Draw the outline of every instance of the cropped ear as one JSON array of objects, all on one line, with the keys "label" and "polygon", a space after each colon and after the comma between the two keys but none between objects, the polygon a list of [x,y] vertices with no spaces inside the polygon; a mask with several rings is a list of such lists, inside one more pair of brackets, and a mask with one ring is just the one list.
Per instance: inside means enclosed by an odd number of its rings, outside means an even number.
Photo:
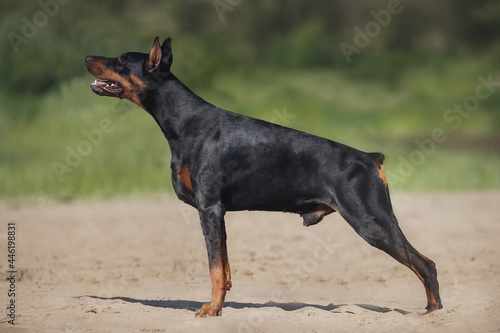
[{"label": "cropped ear", "polygon": [[172,64],[173,60],[173,56],[171,46],[171,39],[170,37],[164,40],[161,48],[162,52],[162,62],[163,62],[162,66],[166,66],[164,67],[169,70]]},{"label": "cropped ear", "polygon": [[149,58],[148,62],[149,72],[151,72],[156,69],[159,65],[161,61],[162,57],[162,50],[159,43],[159,37],[156,37],[153,44],[152,48],[149,54]]}]

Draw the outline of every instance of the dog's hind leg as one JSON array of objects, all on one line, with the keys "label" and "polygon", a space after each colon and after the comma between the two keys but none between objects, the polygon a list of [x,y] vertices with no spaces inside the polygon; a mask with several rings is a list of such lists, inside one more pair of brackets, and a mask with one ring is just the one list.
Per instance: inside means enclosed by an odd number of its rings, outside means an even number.
[{"label": "dog's hind leg", "polygon": [[358,180],[357,189],[348,196],[337,197],[338,211],[343,217],[354,229],[359,235],[371,245],[387,253],[404,265],[408,267],[417,275],[424,285],[427,296],[427,310],[426,314],[438,309],[442,308],[439,292],[436,267],[433,261],[418,252],[408,241],[399,227],[398,222],[392,210],[388,190],[383,182],[368,176]]}]

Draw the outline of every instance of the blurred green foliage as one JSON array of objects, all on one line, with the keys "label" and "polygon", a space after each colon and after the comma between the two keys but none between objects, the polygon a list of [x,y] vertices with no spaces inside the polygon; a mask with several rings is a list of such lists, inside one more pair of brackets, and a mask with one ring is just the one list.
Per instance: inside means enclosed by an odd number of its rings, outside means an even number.
[{"label": "blurred green foliage", "polygon": [[[340,48],[341,42],[356,46],[356,28],[366,32],[367,25],[397,0],[322,1],[292,0],[285,1],[243,0],[134,1],[130,0],[87,1],[45,0],[30,2],[2,0],[0,16],[0,35],[4,36],[0,45],[0,94],[0,197],[33,195],[67,199],[84,196],[107,196],[160,191],[169,186],[168,166],[169,162],[168,146],[149,116],[130,103],[93,95],[88,86],[93,79],[85,70],[84,57],[91,54],[115,56],[127,51],[148,51],[155,36],[173,38],[174,63],[173,70],[185,83],[204,98],[221,107],[317,134],[367,150],[382,150],[388,157],[386,172],[398,175],[399,157],[406,158],[415,148],[414,138],[428,138],[434,128],[443,126],[443,112],[475,92],[478,76],[492,74],[499,82],[498,57],[500,50],[500,6],[498,0],[400,0],[400,13],[391,15],[388,26],[380,25],[379,32],[348,61]],[[396,189],[455,189],[500,188],[500,111],[500,91],[494,91],[457,130],[446,129],[450,139],[403,181],[393,180]],[[114,130],[60,181],[53,167],[53,161],[64,163],[69,147],[73,149],[86,138],[82,133],[97,128],[101,119],[111,119]],[[125,104],[126,118],[119,115]],[[35,27],[31,32],[27,22]]]},{"label": "blurred green foliage", "polygon": [[[146,50],[156,35],[173,36],[177,51],[185,60],[182,65],[197,63],[196,79],[209,78],[223,70],[250,62],[286,68],[325,67],[347,68],[371,75],[391,76],[403,66],[408,66],[426,56],[449,55],[466,50],[475,53],[493,48],[499,51],[500,29],[500,6],[497,0],[442,0],[400,1],[401,14],[392,15],[388,27],[381,27],[381,31],[362,52],[362,56],[353,55],[354,63],[347,63],[339,47],[339,42],[353,43],[356,34],[353,27],[364,30],[367,23],[375,20],[372,13],[386,10],[389,2],[398,0],[317,1],[312,4],[306,0],[276,1],[257,0],[249,1],[206,0],[168,1],[152,0],[144,1],[120,0],[97,1],[43,0],[31,2],[3,0],[0,16],[0,35],[5,36],[0,44],[0,76],[9,79],[0,81],[0,89],[10,93],[43,93],[74,77],[82,75],[82,55],[93,53],[116,55],[126,50]],[[25,39],[23,31],[27,19],[35,30],[34,36]],[[12,33],[24,39],[27,44],[12,45]],[[218,4],[226,5],[217,11]],[[45,14],[46,20],[39,20]]]}]

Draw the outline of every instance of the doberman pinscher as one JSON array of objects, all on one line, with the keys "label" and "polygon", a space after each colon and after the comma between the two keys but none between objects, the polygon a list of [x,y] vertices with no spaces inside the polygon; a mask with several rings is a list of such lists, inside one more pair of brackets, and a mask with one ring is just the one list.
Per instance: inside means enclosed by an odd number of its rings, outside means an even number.
[{"label": "doberman pinscher", "polygon": [[144,109],[154,118],[168,141],[172,153],[171,162],[173,188],[178,198],[198,210],[207,247],[213,298],[196,312],[196,317],[220,316],[226,293],[232,285],[226,243],[226,235],[224,218],[226,211],[255,210],[299,213],[305,226],[315,225],[330,213],[338,212],[364,240],[374,247],[384,251],[414,272],[423,283],[427,296],[427,313],[442,308],[435,264],[416,250],[403,235],[392,209],[386,178],[381,166],[385,161],[382,153],[366,153],[336,142],[275,124],[223,110],[207,102],[195,94],[170,72],[173,59],[170,37],[160,46],[157,36],[149,53],[128,52],[116,58],[89,56],[85,59],[87,70],[99,79],[92,82],[91,89],[95,94],[127,99]]}]

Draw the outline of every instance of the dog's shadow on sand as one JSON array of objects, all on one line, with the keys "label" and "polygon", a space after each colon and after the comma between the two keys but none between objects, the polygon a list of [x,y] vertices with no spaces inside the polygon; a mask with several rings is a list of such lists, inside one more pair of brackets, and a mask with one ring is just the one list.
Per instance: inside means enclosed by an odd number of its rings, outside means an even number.
[{"label": "dog's shadow on sand", "polygon": [[[327,305],[312,304],[296,302],[284,303],[270,301],[265,303],[225,302],[223,308],[230,308],[238,309],[249,308],[253,308],[257,309],[262,308],[271,308],[276,307],[286,311],[294,311],[308,307],[330,312],[335,313],[355,313],[349,310],[340,309],[349,304],[341,304],[335,305],[331,303]],[[82,298],[86,297],[101,300],[118,300],[130,303],[139,303],[148,306],[180,310],[187,310],[195,312],[204,304],[203,302],[183,300],[148,300],[136,299],[128,297],[104,297],[87,295],[76,297],[77,298]],[[394,309],[366,304],[356,304],[354,305],[365,310],[381,313],[387,313],[393,311],[399,312],[404,315],[411,313],[412,312],[396,308]]]}]

